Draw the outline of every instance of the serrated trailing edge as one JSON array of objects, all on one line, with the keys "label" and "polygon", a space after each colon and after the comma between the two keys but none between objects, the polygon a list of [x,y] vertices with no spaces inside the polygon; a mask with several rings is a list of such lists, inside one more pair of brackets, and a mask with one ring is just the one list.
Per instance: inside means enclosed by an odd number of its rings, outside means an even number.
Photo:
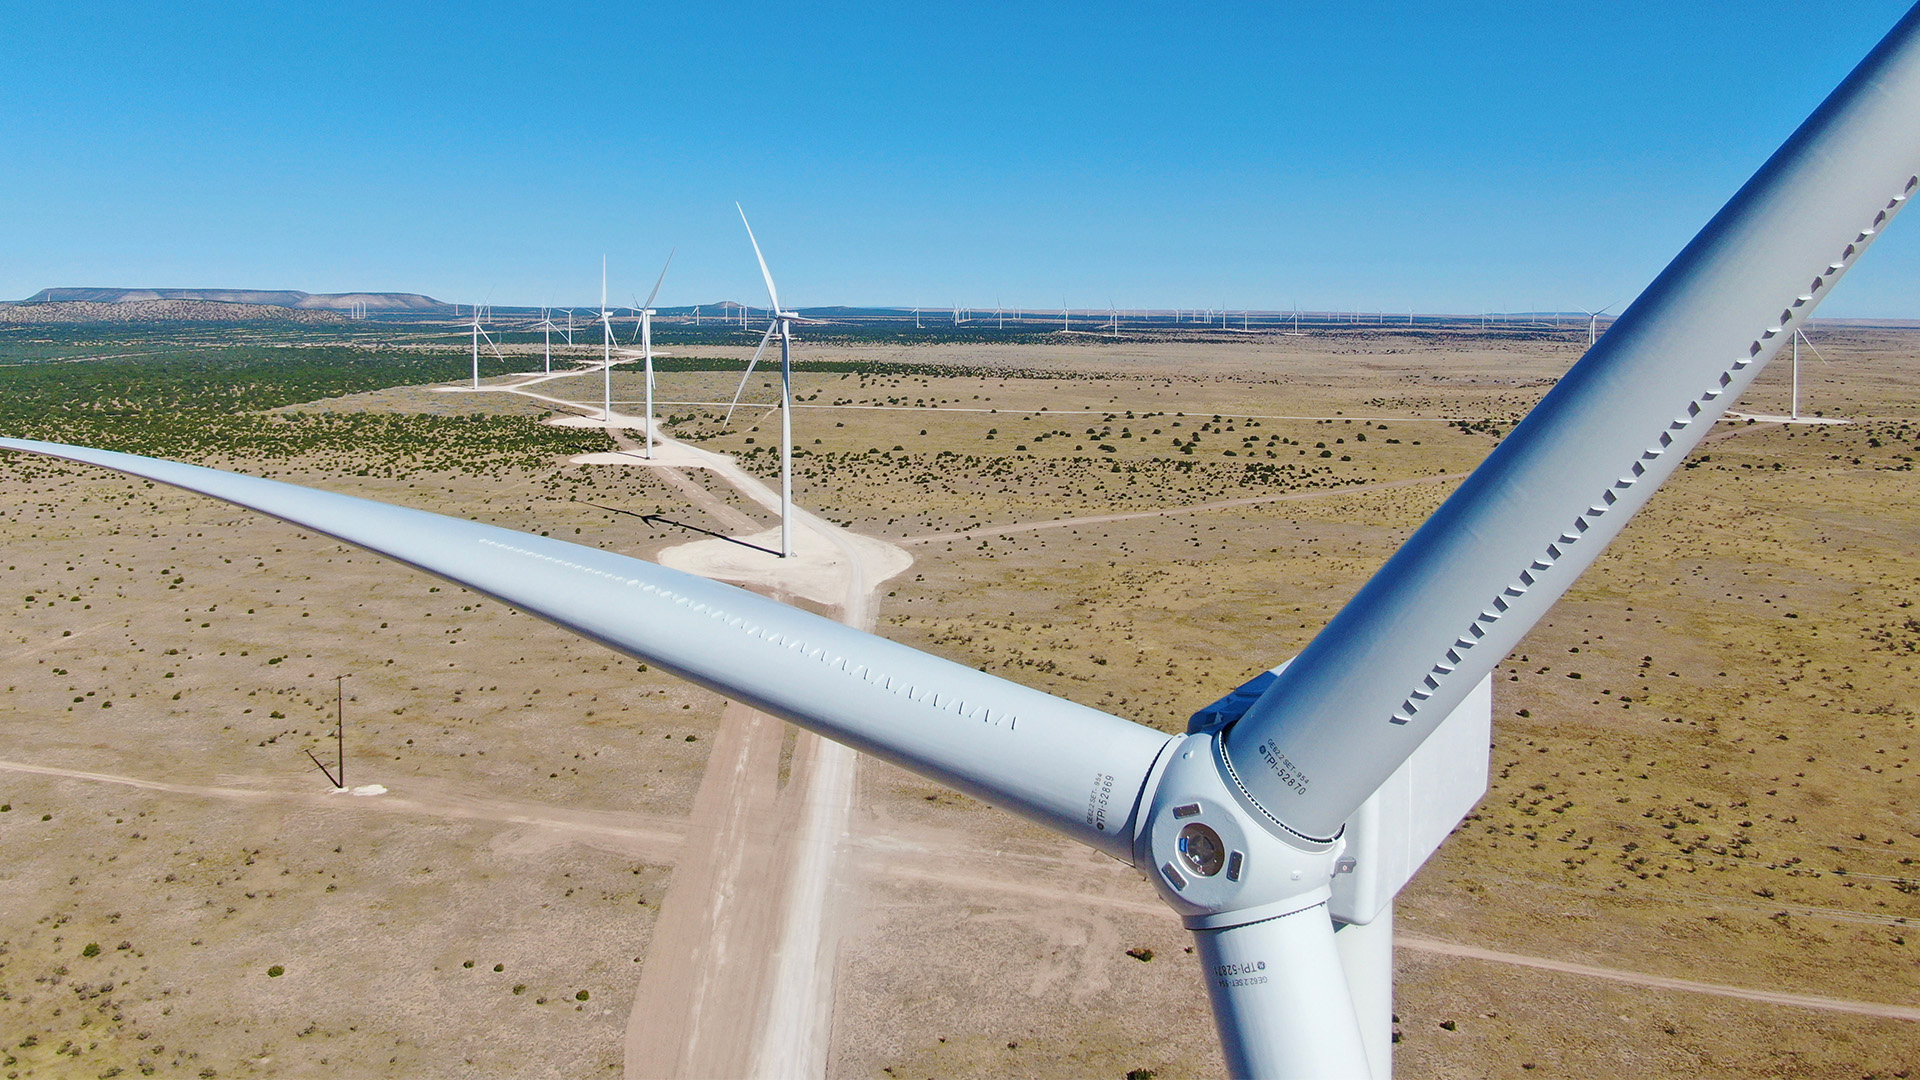
[{"label": "serrated trailing edge", "polygon": [[1591,527],[1592,523],[1610,511],[1646,472],[1646,463],[1660,459],[1673,444],[1677,434],[1686,431],[1701,415],[1703,410],[1731,390],[1737,380],[1744,384],[1755,372],[1742,376],[1766,347],[1763,343],[1794,329],[1795,313],[1817,303],[1827,288],[1851,265],[1920,186],[1920,175],[1910,175],[1904,186],[1877,211],[1872,220],[1806,288],[1783,307],[1776,322],[1765,329],[1687,407],[1634,462],[1629,473],[1614,481],[1572,524],[1482,610],[1387,719],[1392,724],[1408,724],[1418,716],[1423,705],[1440,690],[1441,681],[1454,672],[1464,657],[1485,635],[1485,629],[1500,620],[1508,608],[1508,599],[1522,596],[1540,580]]}]

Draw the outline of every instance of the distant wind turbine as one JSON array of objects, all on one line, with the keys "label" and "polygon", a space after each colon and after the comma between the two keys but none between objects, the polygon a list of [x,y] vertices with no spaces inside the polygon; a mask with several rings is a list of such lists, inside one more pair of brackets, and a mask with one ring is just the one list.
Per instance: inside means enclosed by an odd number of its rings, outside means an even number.
[{"label": "distant wind turbine", "polygon": [[552,319],[552,312],[550,308],[543,307],[541,320],[537,327],[543,331],[543,351],[544,359],[543,372],[551,374],[551,335],[558,328]]},{"label": "distant wind turbine", "polygon": [[471,326],[473,347],[472,354],[472,389],[479,389],[479,363],[480,353],[479,344],[484,339],[497,358],[504,360],[495,344],[481,324],[481,306],[475,305]]},{"label": "distant wind turbine", "polygon": [[1803,342],[1823,364],[1827,363],[1825,358],[1806,336],[1803,330],[1796,328],[1794,334],[1792,360],[1792,394],[1790,404],[1790,418],[1796,420],[1800,418],[1799,410],[1800,388],[1799,363],[1799,348]]},{"label": "distant wind turbine", "polygon": [[792,539],[791,461],[792,454],[790,352],[792,323],[800,320],[797,312],[781,309],[775,284],[742,208],[735,203],[747,231],[767,287],[772,308],[770,323],[761,343],[751,358],[723,424],[728,423],[758,360],[775,334],[779,334],[781,346],[780,407],[781,417],[781,558],[791,558],[794,554]]},{"label": "distant wind turbine", "polygon": [[[1634,302],[1387,562],[1291,660],[1258,675],[1194,715],[1179,736],[1038,691],[736,588],[593,547],[219,470],[61,444],[0,437],[0,448],[93,464],[214,496],[433,573],[715,691],[1016,814],[1137,869],[1192,933],[1193,968],[1204,976],[1228,1076],[1389,1078],[1393,1072],[1394,905],[1413,874],[1488,794],[1492,682],[1507,659],[1713,429],[1831,289],[1920,185],[1920,9],[1909,14]],[[769,340],[795,317],[775,302]],[[1101,1023],[1126,1023],[1123,998]],[[1616,923],[1618,939],[1648,942]]]},{"label": "distant wind turbine", "polygon": [[638,310],[637,336],[642,346],[644,363],[646,456],[651,459],[655,442],[654,429],[654,393],[655,385],[651,339],[651,317],[656,313],[652,307],[674,255],[675,249],[670,253],[652,291],[644,304]]},{"label": "distant wind turbine", "polygon": [[1589,346],[1592,347],[1597,341],[1597,319],[1612,307],[1617,301],[1594,311],[1581,310],[1589,316]]},{"label": "distant wind turbine", "polygon": [[607,288],[606,258],[603,254],[602,296],[599,314],[603,329],[603,420],[610,425],[612,420],[611,401],[611,369],[612,365],[611,348],[615,336],[611,323],[606,301]]}]

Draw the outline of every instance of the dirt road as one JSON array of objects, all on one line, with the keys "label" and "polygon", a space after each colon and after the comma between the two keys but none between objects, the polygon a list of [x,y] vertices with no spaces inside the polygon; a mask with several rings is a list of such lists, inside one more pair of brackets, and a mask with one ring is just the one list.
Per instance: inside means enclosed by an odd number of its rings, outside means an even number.
[{"label": "dirt road", "polygon": [[1395,938],[1396,948],[1439,954],[1466,959],[1519,966],[1612,981],[1647,988],[1706,994],[1769,1004],[1851,1013],[1889,1019],[1920,1021],[1920,1008],[1769,990],[1753,989],[1653,975],[1591,965],[1527,956],[1400,933]]},{"label": "dirt road", "polygon": [[[787,725],[760,712],[729,705],[688,821],[686,841],[662,907],[625,1036],[626,1075],[633,1078],[737,1076],[819,1077],[825,1071],[830,1031],[839,908],[829,902],[854,796],[859,756],[851,749],[800,731],[794,738],[789,779],[779,782],[781,746]],[[793,523],[816,541],[795,546],[795,558],[780,560],[716,540],[683,545],[661,559],[680,568],[759,587],[782,599],[789,591],[835,605],[840,620],[866,630],[873,624],[873,589],[912,561],[795,507]],[[650,459],[628,432],[645,420],[616,413],[602,422],[621,449],[618,455],[589,455],[593,463],[649,467],[734,533],[753,533],[759,526],[680,471],[689,466],[707,469],[751,501],[778,514],[778,494],[728,457],[662,438]],[[578,410],[586,407],[526,390],[537,379],[499,389]]]},{"label": "dirt road", "polygon": [[245,785],[192,784],[0,760],[0,771],[92,782],[223,801],[278,802],[359,814],[401,814],[454,819],[469,819],[535,827],[563,842],[580,842],[638,857],[669,863],[678,857],[686,832],[684,823],[672,819],[625,812],[583,810],[489,798],[456,792],[426,778],[412,778],[402,790],[364,798],[318,786],[314,781],[302,781],[298,785],[261,778]]}]

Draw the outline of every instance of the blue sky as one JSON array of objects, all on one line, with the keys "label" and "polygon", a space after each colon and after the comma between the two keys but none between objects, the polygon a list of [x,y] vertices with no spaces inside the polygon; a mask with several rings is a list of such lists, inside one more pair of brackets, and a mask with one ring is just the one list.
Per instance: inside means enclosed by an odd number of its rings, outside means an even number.
[{"label": "blue sky", "polygon": [[[679,251],[660,304],[765,300],[732,200],[744,202],[789,304],[1169,306],[1474,311],[1589,307],[1632,297],[1900,16],[1902,3],[1870,0],[1812,5],[1755,0],[1737,4],[1541,4],[675,5],[9,4],[0,77],[0,297],[64,285],[410,290],[457,302],[591,304],[602,253],[609,255],[615,303],[646,293],[670,247]],[[1893,228],[1821,314],[1920,318],[1920,225]]]}]

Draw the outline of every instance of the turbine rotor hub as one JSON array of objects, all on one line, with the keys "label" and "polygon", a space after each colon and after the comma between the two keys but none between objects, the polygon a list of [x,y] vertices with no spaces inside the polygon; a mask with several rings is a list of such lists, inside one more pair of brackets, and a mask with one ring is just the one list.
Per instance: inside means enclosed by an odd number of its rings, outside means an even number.
[{"label": "turbine rotor hub", "polygon": [[1343,838],[1320,844],[1295,836],[1281,836],[1246,807],[1233,789],[1214,733],[1190,734],[1170,747],[1134,839],[1135,863],[1190,929],[1219,929],[1286,915],[1326,902],[1331,896],[1331,880],[1345,845]]}]

